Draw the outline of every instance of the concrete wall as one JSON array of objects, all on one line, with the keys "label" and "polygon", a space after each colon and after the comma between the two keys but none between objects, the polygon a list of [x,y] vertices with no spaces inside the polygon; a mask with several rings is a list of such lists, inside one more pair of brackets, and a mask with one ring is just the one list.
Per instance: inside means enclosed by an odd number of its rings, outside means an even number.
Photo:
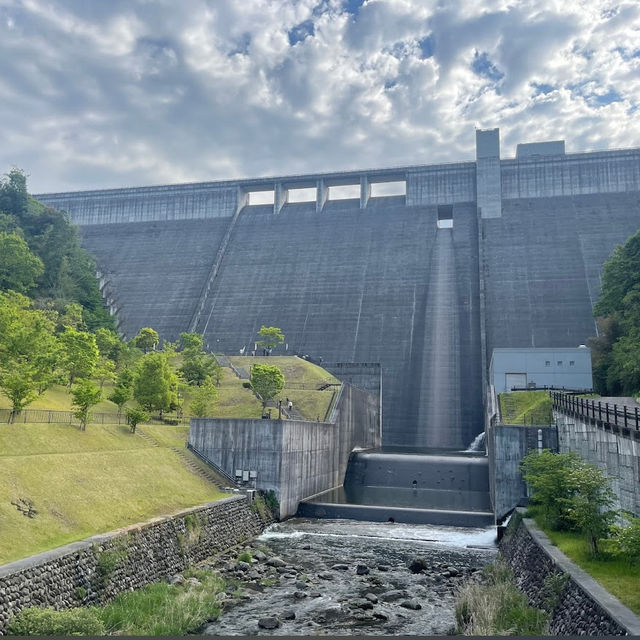
[{"label": "concrete wall", "polygon": [[577,416],[570,416],[558,411],[554,410],[554,416],[558,426],[558,438],[560,452],[574,451],[580,454],[587,461],[602,468],[610,479],[611,485],[619,501],[620,507],[640,517],[640,435],[636,434],[629,437],[599,428],[594,421],[582,419]]},{"label": "concrete wall", "polygon": [[[176,515],[163,517],[113,532],[96,536],[14,562],[0,566],[0,636],[5,632],[11,618],[27,607],[34,606],[62,609],[107,602],[121,592],[131,590],[176,574],[191,565],[259,534],[266,525],[250,507],[245,496],[238,496],[186,510]],[[107,573],[102,567],[109,566],[100,560],[107,553],[116,561]]]},{"label": "concrete wall", "polygon": [[280,503],[280,516],[284,518],[295,514],[300,500],[341,485],[344,479],[350,453],[355,448],[374,448],[381,445],[381,432],[379,397],[345,383],[342,387],[330,423],[282,420],[220,419],[192,419],[188,442],[197,451],[233,477],[237,470],[257,471],[257,488],[275,491]]},{"label": "concrete wall", "polygon": [[592,374],[591,353],[589,348],[555,349],[506,348],[493,350],[490,366],[490,381],[494,386],[496,393],[510,391],[511,385],[507,386],[507,374],[525,374],[526,380],[522,386],[534,384],[540,387],[547,386],[563,387],[567,389],[592,389]]},{"label": "concrete wall", "polygon": [[540,157],[518,157],[517,159],[501,161],[501,186],[503,199],[553,197],[608,193],[637,192],[640,188],[640,149]]},{"label": "concrete wall", "polygon": [[[384,442],[388,445],[466,447],[482,428],[482,387],[493,347],[560,347],[582,344],[596,332],[592,309],[599,296],[601,268],[615,247],[638,229],[640,217],[640,150],[499,159],[499,131],[478,131],[477,162],[350,172],[40,196],[43,201],[69,209],[82,227],[83,243],[96,257],[106,295],[124,336],[132,337],[144,326],[153,326],[171,341],[190,328],[203,334],[210,350],[230,354],[252,347],[261,324],[281,326],[292,351],[334,362],[379,362],[383,368]],[[442,412],[432,413],[434,384],[445,376],[455,412],[433,433],[435,421],[442,422]],[[436,230],[439,205],[453,206],[452,247],[443,253],[435,240],[448,230]],[[450,262],[446,275],[454,295],[446,308],[434,297],[441,254]],[[406,180],[406,196],[368,198],[372,183]],[[450,358],[440,361],[437,316],[446,310]],[[274,205],[245,206],[248,192],[274,190],[279,194]],[[359,196],[349,200],[326,200],[329,186],[355,185]],[[317,200],[307,203],[288,202],[289,189],[316,187]]]},{"label": "concrete wall", "polygon": [[490,479],[490,488],[493,507],[497,522],[501,521],[509,512],[524,501],[527,495],[526,486],[520,474],[520,464],[523,458],[531,451],[541,448],[550,449],[556,451],[558,447],[557,435],[555,427],[543,426],[497,425],[490,425],[487,429],[486,447],[489,458]]},{"label": "concrete wall", "polygon": [[551,578],[556,585],[565,584],[556,596],[549,625],[549,635],[568,636],[594,636],[631,635],[636,636],[640,634],[640,618],[627,608],[557,549],[531,520],[517,518],[509,526],[500,546],[500,552],[514,572],[519,587],[527,596],[531,604],[539,608],[549,607],[549,598],[555,594],[547,586]]}]

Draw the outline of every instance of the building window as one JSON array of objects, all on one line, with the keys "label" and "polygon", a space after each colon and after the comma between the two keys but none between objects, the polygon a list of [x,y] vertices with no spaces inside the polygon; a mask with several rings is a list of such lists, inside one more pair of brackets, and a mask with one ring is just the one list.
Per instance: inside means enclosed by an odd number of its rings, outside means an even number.
[{"label": "building window", "polygon": [[563,361],[557,361],[557,366],[559,366],[559,367],[563,365]]},{"label": "building window", "polygon": [[545,365],[546,367],[550,367],[551,366],[551,362],[547,360],[546,362],[545,360]]},{"label": "building window", "polygon": [[570,361],[569,364],[569,366],[575,366],[575,361]]}]

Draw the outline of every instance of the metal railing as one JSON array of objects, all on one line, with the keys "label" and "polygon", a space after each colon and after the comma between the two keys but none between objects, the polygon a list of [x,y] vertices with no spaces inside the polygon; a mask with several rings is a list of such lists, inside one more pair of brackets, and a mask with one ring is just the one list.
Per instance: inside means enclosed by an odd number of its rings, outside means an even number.
[{"label": "metal railing", "polygon": [[[10,409],[0,409],[0,423],[11,423],[68,424],[77,425],[81,422],[75,417],[73,411],[40,409],[23,409],[20,413],[15,413]],[[116,413],[98,412],[90,412],[89,424],[114,425],[127,425],[128,421],[125,414],[120,415]],[[180,424],[189,424],[189,417],[180,417],[173,415],[165,414],[163,419],[152,416],[145,424],[170,424],[176,422]]]},{"label": "metal railing", "polygon": [[577,397],[575,392],[566,393],[554,391],[550,391],[553,408],[559,411],[594,421],[600,426],[608,429],[617,430],[623,429],[640,434],[640,408],[599,401],[601,400]]}]

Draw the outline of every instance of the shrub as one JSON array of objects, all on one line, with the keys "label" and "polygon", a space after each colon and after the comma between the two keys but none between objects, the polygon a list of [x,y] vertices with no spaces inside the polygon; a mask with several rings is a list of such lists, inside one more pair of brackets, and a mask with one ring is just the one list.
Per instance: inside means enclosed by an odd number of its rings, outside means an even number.
[{"label": "shrub", "polygon": [[521,465],[523,476],[533,492],[532,501],[539,505],[541,524],[555,530],[573,529],[582,533],[585,537],[592,553],[599,553],[598,540],[607,537],[616,512],[610,508],[614,503],[614,494],[609,486],[607,478],[601,469],[584,461],[574,452],[555,454],[548,450],[541,452],[533,451],[524,458]]},{"label": "shrub", "polygon": [[457,626],[457,632],[466,635],[544,635],[547,629],[548,617],[544,611],[529,606],[526,598],[518,589],[513,580],[513,574],[506,564],[499,560],[496,564],[487,566],[483,571],[484,584],[468,583],[460,591],[455,610]]},{"label": "shrub", "polygon": [[629,521],[626,526],[618,526],[614,528],[614,535],[612,547],[612,551],[614,555],[621,557],[633,564],[640,564],[640,518],[625,514],[625,518]]},{"label": "shrub", "polygon": [[99,616],[98,610],[94,608],[78,608],[56,611],[51,608],[42,609],[37,607],[30,607],[20,612],[11,622],[8,629],[9,634],[16,635],[63,636],[98,636],[105,635],[105,627]]},{"label": "shrub", "polygon": [[251,563],[253,559],[251,553],[247,551],[243,551],[237,556],[237,560],[242,562]]}]

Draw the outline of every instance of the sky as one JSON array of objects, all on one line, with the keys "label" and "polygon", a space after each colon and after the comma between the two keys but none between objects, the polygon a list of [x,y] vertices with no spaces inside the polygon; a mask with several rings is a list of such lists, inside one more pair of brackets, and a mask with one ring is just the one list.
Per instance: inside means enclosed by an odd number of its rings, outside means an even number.
[{"label": "sky", "polygon": [[0,0],[0,174],[16,166],[28,173],[29,190],[34,193],[401,166],[474,160],[475,129],[500,127],[502,157],[514,157],[517,142],[565,139],[568,153],[640,146],[640,3],[601,0],[173,0]]}]

